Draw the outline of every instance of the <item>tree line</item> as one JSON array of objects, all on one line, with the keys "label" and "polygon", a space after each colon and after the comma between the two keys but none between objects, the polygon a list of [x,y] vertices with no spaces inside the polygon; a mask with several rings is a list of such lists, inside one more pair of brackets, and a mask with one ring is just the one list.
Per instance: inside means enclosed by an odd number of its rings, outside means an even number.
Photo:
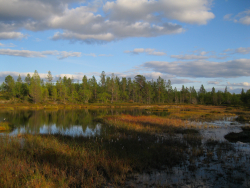
[{"label": "tree line", "polygon": [[9,74],[1,85],[0,89],[3,96],[10,100],[17,101],[27,101],[35,103],[51,101],[64,103],[68,102],[77,104],[84,103],[104,103],[125,102],[151,104],[176,103],[199,104],[211,104],[215,105],[228,104],[238,105],[243,104],[250,104],[250,89],[245,92],[243,88],[241,94],[232,94],[227,91],[227,86],[224,91],[225,92],[219,91],[216,92],[214,87],[208,93],[202,84],[198,92],[192,87],[185,87],[184,84],[179,92],[176,87],[173,90],[170,79],[167,81],[160,77],[155,81],[153,80],[149,81],[142,75],[135,76],[134,79],[124,77],[120,78],[112,74],[111,76],[107,76],[104,71],[100,75],[100,80],[98,83],[94,75],[88,79],[87,76],[83,76],[81,83],[75,82],[73,78],[69,78],[65,76],[62,78],[60,77],[56,82],[52,82],[54,78],[49,70],[46,80],[41,79],[37,71],[35,71],[33,75],[27,74],[24,80],[22,80],[20,74],[15,82],[14,78]]}]

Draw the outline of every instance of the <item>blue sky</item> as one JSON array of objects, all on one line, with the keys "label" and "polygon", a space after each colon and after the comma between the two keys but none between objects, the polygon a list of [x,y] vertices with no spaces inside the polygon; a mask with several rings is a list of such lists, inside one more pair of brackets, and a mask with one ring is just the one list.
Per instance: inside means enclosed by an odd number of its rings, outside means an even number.
[{"label": "blue sky", "polygon": [[190,0],[186,1],[180,0],[115,0],[111,1],[105,0],[88,1],[82,0],[0,0],[0,83],[9,74],[16,78],[20,74],[23,78],[29,73],[33,73],[36,69],[43,79],[50,70],[55,79],[61,76],[72,76],[76,80],[81,80],[84,74],[90,77],[94,76],[98,79],[101,72],[105,71],[108,76],[115,72],[116,76],[133,78],[138,74],[143,74],[148,80],[156,79],[160,76],[167,80],[171,79],[173,87],[181,88],[182,85],[193,86],[198,90],[202,83],[208,91],[213,87],[222,90],[227,86],[229,91],[238,93],[242,88],[246,90],[250,88],[250,0]]}]

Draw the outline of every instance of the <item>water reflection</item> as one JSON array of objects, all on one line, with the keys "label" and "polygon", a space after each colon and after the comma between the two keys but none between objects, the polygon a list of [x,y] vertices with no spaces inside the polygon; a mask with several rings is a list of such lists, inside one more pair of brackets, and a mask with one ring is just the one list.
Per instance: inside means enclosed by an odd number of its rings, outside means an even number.
[{"label": "water reflection", "polygon": [[[59,133],[64,135],[77,136],[99,136],[107,129],[102,130],[102,126],[94,121],[93,123],[93,119],[98,116],[113,115],[125,114],[136,115],[149,115],[145,110],[137,109],[104,109],[92,110],[84,109],[82,110],[66,110],[50,111],[42,110],[34,111],[30,110],[24,111],[14,111],[10,112],[6,111],[0,112],[0,121],[6,121],[10,123],[14,128],[11,132],[7,133],[0,133],[1,134],[5,134],[14,135],[22,133],[37,134],[54,134]],[[164,113],[159,115],[165,115]]]}]

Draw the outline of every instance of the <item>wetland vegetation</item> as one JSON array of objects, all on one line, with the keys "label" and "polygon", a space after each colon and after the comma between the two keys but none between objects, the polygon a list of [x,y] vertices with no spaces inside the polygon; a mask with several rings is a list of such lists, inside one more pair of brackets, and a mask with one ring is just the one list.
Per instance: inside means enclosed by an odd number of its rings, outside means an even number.
[{"label": "wetland vegetation", "polygon": [[[248,116],[250,111],[243,107],[206,106],[202,105],[156,105],[142,108],[128,108],[68,109],[50,109],[34,110],[28,109],[0,110],[0,126],[10,125],[11,129],[0,132],[0,186],[5,187],[148,187],[181,187],[185,186],[228,187],[248,187],[250,183],[249,177],[250,173],[250,147],[248,143],[226,140],[224,136],[232,132],[239,133],[243,130],[248,132],[249,122],[237,121],[237,114]],[[220,132],[222,137],[216,137]]]}]

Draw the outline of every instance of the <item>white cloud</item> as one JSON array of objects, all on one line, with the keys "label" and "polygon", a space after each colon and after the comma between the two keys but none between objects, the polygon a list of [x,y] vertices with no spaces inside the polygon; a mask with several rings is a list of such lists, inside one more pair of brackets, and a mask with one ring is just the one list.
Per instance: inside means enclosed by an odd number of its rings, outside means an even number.
[{"label": "white cloud", "polygon": [[81,52],[69,52],[63,51],[59,53],[60,55],[59,54],[59,59],[64,59],[70,57],[81,57]]},{"label": "white cloud", "polygon": [[57,32],[52,38],[54,40],[60,40],[58,39],[67,40],[73,40],[71,41],[77,40],[86,41],[84,42],[90,43],[100,41],[104,41],[108,42],[114,40],[115,38],[112,33],[101,34],[93,35],[95,34],[90,35],[92,34],[87,35],[85,34],[80,34],[71,32],[67,32],[61,33]]},{"label": "white cloud", "polygon": [[198,59],[208,59],[209,57],[201,55],[172,55],[169,57],[183,60],[190,60],[195,59],[193,60]]},{"label": "white cloud", "polygon": [[223,51],[224,52],[230,52],[234,50],[229,48]]},{"label": "white cloud", "polygon": [[199,53],[202,57],[203,56],[209,53],[210,52],[203,51]]},{"label": "white cloud", "polygon": [[68,30],[72,29],[70,28],[62,33],[57,32],[52,38],[53,40],[57,40],[61,39],[66,40],[80,40],[88,43],[99,42],[109,42],[115,40],[119,40],[124,38],[133,37],[153,37],[163,35],[181,33],[185,31],[180,25],[168,23],[165,23],[161,25],[156,25],[145,22],[140,22],[132,23],[126,22],[110,21],[106,21],[98,24],[91,23],[91,24],[83,27],[79,30],[73,32]]},{"label": "white cloud", "polygon": [[4,49],[0,49],[0,55],[16,56],[27,57],[46,57],[45,55],[40,52],[25,50],[18,50]]},{"label": "white cloud", "polygon": [[[172,22],[176,21],[192,24],[207,24],[208,21],[214,18],[214,14],[210,12],[211,0],[191,0],[187,2],[180,0],[125,0],[107,1],[102,8],[102,3],[88,3],[82,4],[85,0],[56,0],[52,1],[44,0],[10,0],[6,1],[0,1],[0,39],[21,38],[26,37],[18,30],[25,29],[35,31],[52,30],[50,29],[62,30],[62,32],[55,33],[52,39],[57,40],[61,39],[68,40],[77,40],[89,43],[98,42],[108,42],[122,39],[130,37],[152,37],[164,35],[181,33],[185,31],[181,25]],[[97,11],[103,8],[104,14],[100,15]],[[72,3],[76,3],[78,7],[72,8]]]},{"label": "white cloud", "polygon": [[[163,18],[178,20],[178,21],[193,24],[207,24],[207,21],[215,17],[213,13],[209,12],[210,8],[210,0],[191,0],[187,2],[182,0],[135,0],[137,1],[131,0],[117,0],[112,2],[107,2],[104,6],[104,11],[109,12],[110,14],[111,20],[118,20],[133,21],[138,20],[153,21],[151,20],[157,21]],[[159,13],[159,16],[156,16],[155,13]]]},{"label": "white cloud", "polygon": [[230,48],[223,51],[224,52],[228,53],[226,52],[230,53],[229,52],[232,54],[240,53],[241,54],[249,54],[250,52],[250,47],[240,47],[236,49],[230,49]]},{"label": "white cloud", "polygon": [[193,52],[193,54],[176,55],[172,55],[169,57],[181,60],[203,60],[212,58],[217,59],[226,59],[228,57],[226,53],[224,54],[221,53],[219,57],[214,51],[204,51],[196,50],[191,52]]},{"label": "white cloud", "polygon": [[0,32],[0,40],[15,39],[21,39],[27,37],[27,35],[25,35],[19,32]]},{"label": "white cloud", "polygon": [[223,17],[225,20],[230,20],[232,15],[233,14],[228,14]]},{"label": "white cloud", "polygon": [[224,16],[224,19],[228,21],[232,21],[236,23],[240,23],[246,25],[250,25],[250,8],[249,10],[243,11],[239,13],[235,16],[232,16],[232,14],[228,14]]},{"label": "white cloud", "polygon": [[141,48],[137,48],[131,51],[125,51],[124,53],[136,54],[136,55],[140,53],[145,53],[149,55],[162,56],[166,55],[166,53],[164,52],[158,52],[154,50],[156,49],[152,49],[148,48],[147,49]]},{"label": "white cloud", "polygon": [[236,17],[239,17],[238,22],[242,23],[240,24],[250,25],[250,10],[246,10],[248,11],[244,11],[238,14]]},{"label": "white cloud", "polygon": [[53,55],[58,57],[58,59],[64,59],[70,57],[79,57],[81,56],[81,52],[71,52],[61,51],[61,52],[54,50],[56,51],[45,51],[39,52],[39,51],[21,50],[4,49],[0,49],[0,55],[16,56],[25,57],[30,57],[28,58],[34,57],[43,58],[47,56],[45,55]]},{"label": "white cloud", "polygon": [[216,62],[201,60],[184,62],[180,61],[169,62],[157,61],[145,62],[147,63],[142,64],[142,68],[167,74],[172,74],[176,76],[183,77],[188,77],[197,78],[201,77],[208,78],[213,78],[217,77],[230,78],[245,76],[250,76],[250,59],[235,59],[237,60],[233,60],[224,62]]},{"label": "white cloud", "polygon": [[250,83],[248,82],[234,83],[227,82],[227,85],[230,86],[234,87],[235,86],[249,87],[250,87]]},{"label": "white cloud", "polygon": [[241,48],[237,48],[235,51],[235,53],[248,54],[250,53],[250,47],[246,48],[240,47]]},{"label": "white cloud", "polygon": [[206,83],[214,85],[217,85],[221,82],[217,81],[209,81]]},{"label": "white cloud", "polygon": [[4,44],[0,43],[0,46],[3,47],[16,47],[16,45],[12,43],[6,44]]}]

